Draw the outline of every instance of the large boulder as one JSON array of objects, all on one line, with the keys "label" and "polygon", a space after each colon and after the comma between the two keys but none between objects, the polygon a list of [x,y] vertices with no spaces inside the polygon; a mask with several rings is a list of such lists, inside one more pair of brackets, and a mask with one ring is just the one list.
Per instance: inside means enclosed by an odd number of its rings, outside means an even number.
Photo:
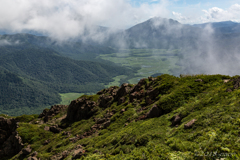
[{"label": "large boulder", "polygon": [[182,117],[181,115],[176,115],[178,116],[174,116],[171,118],[172,124],[172,126],[179,125],[181,123]]},{"label": "large boulder", "polygon": [[21,138],[16,131],[17,127],[17,121],[14,119],[9,119],[2,117],[0,117],[0,157],[8,156],[12,156],[18,153],[23,147],[22,139]]},{"label": "large boulder", "polygon": [[97,110],[96,105],[97,107],[96,102],[89,100],[84,97],[78,99],[77,100],[73,100],[70,104],[68,108],[67,115],[66,119],[70,121],[79,121],[83,119],[87,119],[91,117]]},{"label": "large boulder", "polygon": [[163,113],[163,110],[156,105],[153,105],[153,106],[147,114],[147,116],[146,114],[147,118],[153,118],[158,117],[162,115],[163,115],[164,111]]}]

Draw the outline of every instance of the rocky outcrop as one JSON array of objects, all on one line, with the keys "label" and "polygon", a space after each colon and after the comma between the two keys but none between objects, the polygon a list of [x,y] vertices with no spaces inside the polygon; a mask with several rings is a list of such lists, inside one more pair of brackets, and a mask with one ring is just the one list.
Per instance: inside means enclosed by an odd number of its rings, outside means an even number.
[{"label": "rocky outcrop", "polygon": [[128,83],[124,83],[124,85],[123,83],[119,89],[118,89],[114,98],[114,101],[117,101],[122,97],[126,95],[130,92],[131,88]]},{"label": "rocky outcrop", "polygon": [[86,99],[86,97],[83,97],[76,100],[73,100],[70,104],[68,108],[67,115],[66,119],[70,121],[79,121],[83,119],[87,119],[91,117],[97,110],[96,106],[97,106],[96,102]]},{"label": "rocky outcrop", "polygon": [[67,111],[66,110],[68,106],[66,105],[54,105],[53,107],[52,105],[50,109],[47,109],[43,110],[43,112],[39,115],[39,119],[40,118],[44,117],[44,122],[46,122],[51,118],[63,111]]},{"label": "rocky outcrop", "polygon": [[22,149],[22,153],[23,155],[27,155],[31,153],[32,151],[31,146],[29,144],[27,147]]},{"label": "rocky outcrop", "polygon": [[8,156],[12,156],[18,153],[23,147],[22,139],[21,138],[18,134],[16,130],[17,128],[17,121],[14,119],[7,119],[3,117],[0,117],[0,157]]}]

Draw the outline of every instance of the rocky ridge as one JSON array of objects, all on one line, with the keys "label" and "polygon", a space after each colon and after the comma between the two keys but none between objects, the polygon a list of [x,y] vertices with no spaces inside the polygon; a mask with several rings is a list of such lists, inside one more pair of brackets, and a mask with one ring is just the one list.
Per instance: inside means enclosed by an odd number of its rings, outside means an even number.
[{"label": "rocky ridge", "polygon": [[[109,147],[110,143],[114,148],[108,148],[113,156],[119,153],[114,149],[122,145],[146,146],[151,139],[143,133],[130,137],[126,139],[123,135],[121,139],[115,140],[117,136],[111,140],[106,141],[102,144],[100,139],[90,147],[91,142],[88,142],[88,139],[100,137],[107,133],[106,131],[116,134],[111,132],[117,128],[122,128],[117,132],[121,133],[121,130],[125,130],[137,124],[148,123],[157,120],[161,118],[169,129],[169,135],[178,133],[175,131],[194,132],[203,122],[202,117],[190,114],[197,108],[183,109],[182,105],[192,97],[196,97],[197,95],[204,96],[212,92],[208,88],[215,83],[224,89],[224,94],[229,94],[232,92],[237,92],[239,87],[239,77],[233,78],[226,81],[227,76],[197,77],[186,77],[188,85],[183,87],[179,90],[175,89],[187,82],[181,82],[181,79],[171,76],[162,75],[156,78],[151,77],[142,79],[135,85],[125,83],[118,87],[114,86],[100,91],[95,95],[89,96],[82,96],[77,99],[72,101],[69,105],[54,105],[48,110],[44,110],[38,117],[38,119],[33,119],[30,123],[31,125],[38,125],[39,130],[47,136],[40,143],[42,147],[49,148],[46,152],[51,155],[49,158],[58,160],[69,159],[79,159],[93,154],[102,157],[107,157],[104,152],[104,148]],[[14,158],[25,157],[29,159],[43,159],[42,154],[38,154],[33,142],[20,141],[21,139],[16,131],[16,126],[13,119],[9,120],[4,118],[0,118],[3,122],[10,125],[12,129],[8,129],[5,137],[17,137],[21,147],[16,147],[14,140],[6,141],[10,138],[1,139],[6,143],[13,143],[12,148],[17,148],[14,153],[8,154],[10,155],[18,154]],[[61,137],[62,144],[56,141],[52,136],[56,136]],[[72,147],[61,150],[57,149],[71,144]],[[230,92],[225,92],[227,88],[235,88]],[[175,95],[179,96],[174,99],[171,95]],[[56,143],[55,148],[49,147]],[[91,149],[96,145],[98,149]],[[6,156],[7,154],[4,152],[3,156]],[[171,143],[169,140],[166,144]],[[52,150],[59,150],[57,152]],[[20,132],[20,135],[24,133]],[[27,145],[29,143],[32,145]]]}]

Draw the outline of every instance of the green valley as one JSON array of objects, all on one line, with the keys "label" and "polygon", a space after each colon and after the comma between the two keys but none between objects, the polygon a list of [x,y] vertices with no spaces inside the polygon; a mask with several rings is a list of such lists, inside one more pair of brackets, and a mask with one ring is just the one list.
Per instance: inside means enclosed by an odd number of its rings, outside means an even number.
[{"label": "green valley", "polygon": [[120,64],[123,66],[137,69],[137,73],[132,77],[129,79],[124,78],[126,82],[127,81],[130,83],[137,83],[141,78],[151,76],[158,73],[165,74],[171,74],[179,76],[181,70],[181,66],[177,65],[177,63],[181,57],[181,51],[179,50],[154,49],[153,49],[121,49],[123,50],[119,50],[119,52],[110,54],[101,54],[97,57],[99,58],[110,61],[115,63]]}]

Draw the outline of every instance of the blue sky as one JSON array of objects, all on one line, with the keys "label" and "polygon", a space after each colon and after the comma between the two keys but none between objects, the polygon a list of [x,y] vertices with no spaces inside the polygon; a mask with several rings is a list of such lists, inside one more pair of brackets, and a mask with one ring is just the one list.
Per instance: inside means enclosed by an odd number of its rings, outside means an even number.
[{"label": "blue sky", "polygon": [[145,4],[152,6],[163,3],[165,4],[164,6],[166,10],[167,10],[169,14],[167,15],[162,15],[166,18],[172,18],[177,20],[183,23],[193,24],[196,23],[201,23],[215,21],[223,21],[230,20],[240,22],[240,0],[131,0],[130,2],[132,6],[137,7],[135,8],[140,7]]}]

